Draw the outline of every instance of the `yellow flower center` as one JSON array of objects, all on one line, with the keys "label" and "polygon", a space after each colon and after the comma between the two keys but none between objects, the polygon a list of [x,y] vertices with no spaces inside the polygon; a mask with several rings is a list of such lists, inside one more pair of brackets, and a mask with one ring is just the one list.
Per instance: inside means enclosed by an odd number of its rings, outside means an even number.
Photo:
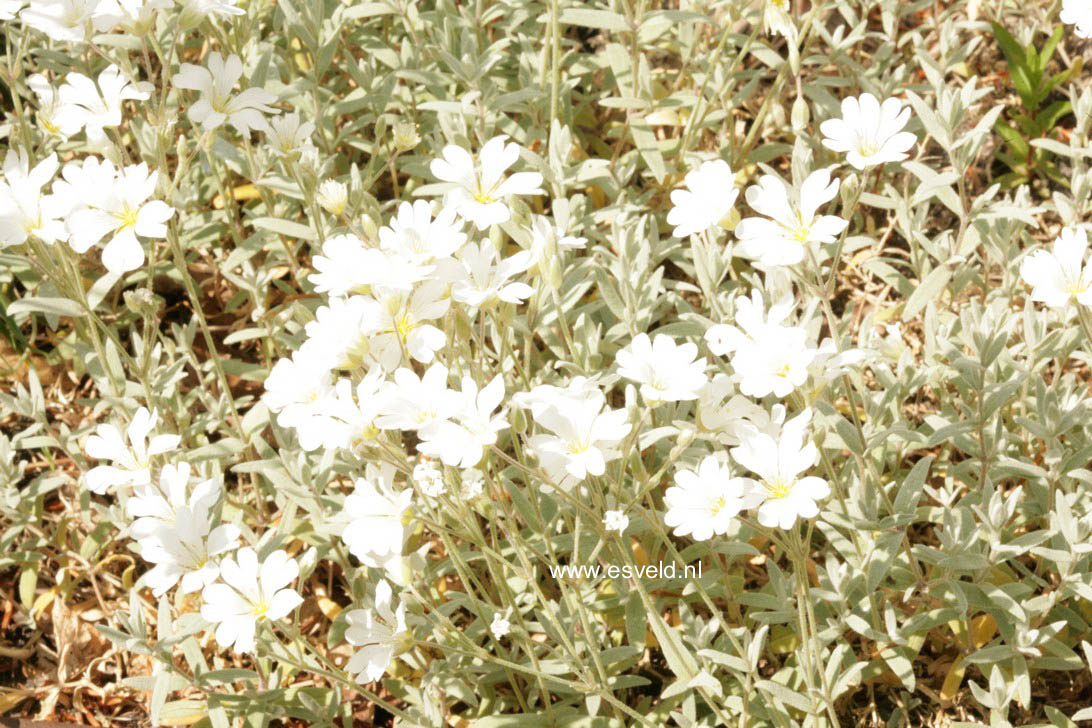
[{"label": "yellow flower center", "polygon": [[715,516],[717,515],[726,507],[727,503],[726,499],[723,497],[719,497],[711,503],[710,510],[712,515]]},{"label": "yellow flower center", "polygon": [[784,379],[788,377],[790,372],[790,364],[786,363],[782,365],[782,366],[775,374],[776,377]]},{"label": "yellow flower center", "polygon": [[786,498],[791,493],[792,483],[787,483],[779,481],[763,483],[768,491],[768,498],[772,500],[778,500]]},{"label": "yellow flower center", "polygon": [[121,224],[118,230],[123,230],[132,227],[134,227],[137,222],[138,214],[139,211],[127,205],[126,205],[121,212],[116,215]]},{"label": "yellow flower center", "polygon": [[254,609],[253,613],[257,621],[264,621],[269,610],[269,605],[263,601],[254,605]]},{"label": "yellow flower center", "polygon": [[877,153],[878,149],[871,144],[867,143],[861,145],[859,149],[859,153],[861,156],[868,157],[875,155]]},{"label": "yellow flower center", "polygon": [[810,233],[810,225],[805,223],[803,216],[800,210],[795,210],[796,226],[792,231],[792,239],[799,243],[805,243],[807,240]]},{"label": "yellow flower center", "polygon": [[1072,284],[1065,289],[1071,296],[1075,298],[1079,295],[1085,293],[1089,287],[1088,283],[1081,279]]},{"label": "yellow flower center", "polygon": [[420,325],[412,321],[408,315],[409,314],[403,314],[396,319],[395,324],[395,328],[402,341],[405,342],[412,331]]},{"label": "yellow flower center", "polygon": [[475,184],[476,190],[473,196],[474,200],[482,204],[487,205],[496,201],[496,198],[492,194],[493,190],[483,190],[481,186],[481,181],[477,180]]}]

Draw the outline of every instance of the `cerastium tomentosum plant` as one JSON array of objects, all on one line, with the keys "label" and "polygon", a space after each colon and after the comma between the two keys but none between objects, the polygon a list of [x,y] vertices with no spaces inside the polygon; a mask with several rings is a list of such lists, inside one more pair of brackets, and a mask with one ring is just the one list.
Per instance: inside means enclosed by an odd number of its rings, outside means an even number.
[{"label": "cerastium tomentosum plant", "polygon": [[1092,91],[1081,70],[1092,19],[1079,0],[1010,8],[999,2],[504,2],[288,0],[0,0],[5,108],[0,193],[0,426],[0,665],[15,677],[0,707],[45,719],[166,725],[630,726],[1067,725],[1092,718],[1092,479],[1088,398],[1092,321],[1087,232]]}]

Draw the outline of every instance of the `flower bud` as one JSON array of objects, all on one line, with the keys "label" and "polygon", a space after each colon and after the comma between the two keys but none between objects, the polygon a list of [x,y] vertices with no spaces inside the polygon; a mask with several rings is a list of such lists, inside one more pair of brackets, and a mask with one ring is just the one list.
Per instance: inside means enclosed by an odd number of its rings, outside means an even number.
[{"label": "flower bud", "polygon": [[858,198],[860,182],[856,173],[852,173],[843,178],[840,188],[840,195],[844,211],[848,209],[854,202]]},{"label": "flower bud", "polygon": [[1088,130],[1089,122],[1092,118],[1092,90],[1086,87],[1081,93],[1076,102],[1075,107],[1075,117],[1077,121],[1077,128],[1080,133],[1086,134]]},{"label": "flower bud", "polygon": [[770,112],[767,118],[767,128],[774,129],[779,129],[783,128],[787,121],[784,106],[780,103],[773,103],[770,108]]},{"label": "flower bud", "polygon": [[376,224],[372,217],[366,213],[361,216],[361,226],[366,242],[378,242],[378,229]]},{"label": "flower bud", "polygon": [[191,2],[183,2],[181,11],[177,19],[179,30],[183,33],[192,30],[200,25],[205,20],[205,14],[200,10]]},{"label": "flower bud", "polygon": [[399,151],[407,151],[417,146],[421,140],[415,124],[407,120],[399,120],[394,123],[392,134],[392,139],[395,146]]},{"label": "flower bud", "polygon": [[175,181],[180,180],[187,170],[189,162],[189,144],[185,134],[179,134],[176,145],[176,152],[178,159],[178,165],[175,174]]},{"label": "flower bud", "polygon": [[300,556],[298,561],[299,567],[299,578],[306,579],[314,570],[318,562],[318,553],[315,546],[312,546]]},{"label": "flower bud", "polygon": [[810,120],[810,109],[806,101],[801,94],[794,100],[791,112],[791,125],[794,132],[799,133],[805,130]]},{"label": "flower bud", "polygon": [[515,407],[509,411],[507,417],[513,432],[521,435],[527,433],[528,423],[528,419],[525,410],[519,407]]},{"label": "flower bud", "polygon": [[125,305],[129,311],[144,318],[153,318],[157,316],[160,309],[164,302],[160,297],[155,295],[150,289],[142,287],[131,291],[126,291],[123,295]]}]

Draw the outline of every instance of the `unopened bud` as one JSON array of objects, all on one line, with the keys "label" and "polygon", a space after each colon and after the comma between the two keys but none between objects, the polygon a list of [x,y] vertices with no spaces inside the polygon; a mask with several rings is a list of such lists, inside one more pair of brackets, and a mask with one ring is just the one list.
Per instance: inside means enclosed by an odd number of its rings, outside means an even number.
[{"label": "unopened bud", "polygon": [[793,103],[791,114],[791,123],[793,131],[800,134],[807,126],[810,120],[810,108],[803,96],[797,96]]},{"label": "unopened bud", "polygon": [[417,146],[421,140],[417,132],[416,126],[413,122],[406,120],[399,120],[394,123],[392,134],[392,139],[395,146],[399,151],[407,151]]},{"label": "unopened bud", "polygon": [[1090,120],[1092,120],[1092,90],[1086,87],[1081,93],[1076,102],[1075,117],[1077,121],[1077,128],[1080,133],[1087,133]]},{"label": "unopened bud", "polygon": [[187,170],[189,161],[189,144],[185,134],[179,134],[176,143],[176,152],[178,159],[178,166],[175,173],[175,179],[178,180],[184,175]]},{"label": "unopened bud", "polygon": [[125,305],[129,311],[144,318],[152,318],[157,316],[160,309],[164,302],[161,298],[155,295],[150,289],[142,287],[131,291],[126,291],[123,295]]},{"label": "unopened bud", "polygon": [[361,225],[362,231],[367,242],[374,242],[378,240],[378,229],[376,224],[372,217],[366,213],[361,216]]},{"label": "unopened bud", "polygon": [[526,413],[523,408],[515,407],[508,411],[507,417],[513,431],[518,434],[525,434],[528,426],[528,421]]},{"label": "unopened bud", "polygon": [[840,193],[843,209],[847,211],[849,207],[854,204],[858,196],[860,183],[859,179],[855,173],[851,173],[843,179],[840,189]]}]

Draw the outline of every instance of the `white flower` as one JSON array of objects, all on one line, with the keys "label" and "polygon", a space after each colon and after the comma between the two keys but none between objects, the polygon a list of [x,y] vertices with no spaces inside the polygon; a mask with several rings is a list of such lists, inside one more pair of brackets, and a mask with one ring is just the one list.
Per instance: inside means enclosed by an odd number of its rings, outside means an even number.
[{"label": "white flower", "polygon": [[348,188],[344,183],[331,179],[323,181],[317,189],[315,199],[322,209],[334,216],[339,216],[344,213],[348,203]]},{"label": "white flower", "polygon": [[84,483],[93,493],[104,494],[111,486],[144,485],[151,481],[151,457],[174,450],[182,438],[173,434],[162,434],[147,440],[157,421],[157,413],[141,407],[134,415],[123,437],[119,429],[111,424],[99,424],[94,434],[87,439],[83,449],[89,457],[114,461],[112,465],[100,465],[84,474]]},{"label": "white flower", "polygon": [[26,0],[0,0],[0,20],[10,20],[14,18],[26,3]]},{"label": "white flower", "polygon": [[472,377],[463,377],[462,390],[458,396],[458,407],[452,416],[455,421],[441,420],[419,430],[418,436],[421,440],[417,447],[418,451],[426,455],[439,457],[445,465],[463,468],[473,467],[480,462],[485,450],[497,442],[497,432],[509,427],[503,415],[493,415],[493,411],[501,404],[505,393],[503,377],[499,374],[479,391]]},{"label": "white flower", "polygon": [[1089,244],[1086,233],[1082,228],[1071,227],[1063,229],[1053,244],[1051,252],[1038,250],[1025,257],[1021,264],[1020,273],[1025,282],[1032,286],[1031,299],[1043,303],[1053,308],[1063,307],[1072,302],[1087,306],[1092,305],[1092,263],[1084,261]]},{"label": "white flower", "polygon": [[609,510],[604,513],[603,523],[607,531],[615,531],[622,534],[629,525],[629,518],[620,510]]},{"label": "white flower", "polygon": [[233,645],[236,652],[252,652],[255,647],[255,636],[257,625],[267,621],[276,621],[286,616],[303,601],[299,594],[288,586],[299,574],[298,564],[283,550],[274,551],[259,565],[257,554],[251,547],[239,549],[235,557],[225,557],[220,566],[220,582],[206,586],[201,594],[204,604],[201,609],[201,617],[217,625],[214,637],[220,646]]},{"label": "white flower", "polygon": [[705,373],[706,362],[704,358],[697,358],[698,347],[690,341],[677,345],[672,337],[660,333],[652,340],[645,332],[634,337],[628,346],[617,353],[616,358],[620,375],[640,384],[641,396],[650,404],[655,403],[697,399],[700,391],[707,381]]},{"label": "white flower", "polygon": [[380,301],[381,320],[378,333],[372,339],[373,354],[386,370],[393,371],[403,360],[403,351],[412,359],[426,364],[432,362],[436,351],[448,343],[443,330],[425,322],[444,317],[450,306],[450,300],[447,296],[447,286],[441,281],[432,280],[422,283],[410,296],[398,291],[383,292]]},{"label": "white flower", "polygon": [[490,626],[490,630],[494,638],[498,640],[509,634],[511,626],[509,620],[504,617],[499,613],[495,613]]},{"label": "white flower", "polygon": [[415,284],[425,279],[435,268],[430,265],[424,265],[403,255],[365,247],[364,242],[354,235],[342,234],[327,239],[322,248],[322,255],[314,256],[312,263],[317,272],[310,274],[309,281],[314,285],[316,293],[326,293],[332,296],[344,296],[354,293],[367,293],[374,284],[391,291],[410,292]]},{"label": "white flower", "polygon": [[902,161],[908,157],[907,151],[916,143],[917,137],[913,133],[900,131],[910,118],[911,111],[899,99],[889,98],[881,104],[876,97],[869,93],[865,93],[858,97],[846,97],[841,104],[842,118],[829,119],[821,124],[820,129],[825,136],[821,143],[835,152],[847,153],[846,161],[859,170],[889,162]]},{"label": "white flower", "polygon": [[460,216],[473,222],[479,230],[484,230],[491,225],[503,223],[510,219],[512,213],[504,200],[515,195],[542,194],[542,175],[536,172],[519,172],[505,178],[504,173],[519,157],[520,147],[514,143],[505,143],[506,135],[492,137],[480,150],[478,163],[463,147],[448,145],[442,151],[442,158],[433,160],[430,167],[432,174],[440,180],[458,185],[447,193],[445,204],[454,206]]},{"label": "white flower", "polygon": [[319,307],[315,314],[316,319],[306,325],[305,329],[308,339],[301,348],[313,349],[325,359],[329,368],[350,370],[371,365],[374,360],[371,351],[371,337],[382,328],[382,312],[378,303],[373,298],[362,296],[352,296],[346,299],[331,298],[329,305]]},{"label": "white flower", "polygon": [[599,476],[605,472],[605,463],[622,456],[616,447],[631,430],[625,409],[614,410],[607,408],[604,412],[605,396],[596,388],[582,397],[558,397],[555,402],[533,413],[534,421],[555,434],[536,435],[530,439],[530,446],[539,457],[548,474],[561,486],[565,488],[564,475],[580,481],[588,475]]},{"label": "white flower", "polygon": [[392,590],[387,581],[381,579],[376,586],[375,609],[357,609],[349,611],[346,615],[347,626],[344,639],[352,645],[363,648],[353,654],[346,667],[347,671],[356,675],[359,682],[373,682],[381,679],[389,667],[395,655],[407,649],[412,643],[412,636],[407,630],[405,622],[405,606],[400,604],[396,610],[391,610]]},{"label": "white flower", "polygon": [[792,300],[782,301],[772,306],[767,317],[759,291],[752,291],[752,298],[737,297],[735,321],[739,325],[717,324],[706,331],[705,338],[712,352],[717,355],[732,354],[731,363],[739,382],[740,391],[749,396],[760,398],[772,393],[779,398],[787,396],[807,381],[808,369],[817,352],[810,344],[807,332],[802,328],[782,325],[792,309]]},{"label": "white flower", "polygon": [[342,533],[342,538],[353,555],[371,567],[395,554],[401,556],[404,538],[405,525],[408,521],[413,491],[408,488],[397,490],[394,485],[394,466],[387,464],[377,467],[369,465],[364,477],[356,480],[354,492],[346,498],[344,509],[349,521]]},{"label": "white flower", "polygon": [[209,55],[207,68],[184,62],[171,82],[178,88],[192,90],[200,92],[200,98],[189,108],[188,117],[207,131],[214,130],[227,121],[243,135],[249,134],[252,128],[261,128],[264,119],[263,113],[277,114],[277,110],[267,105],[276,101],[278,97],[260,88],[248,88],[233,96],[233,89],[243,74],[242,61],[238,55],[232,54],[225,60],[219,52],[213,52]]},{"label": "white flower", "polygon": [[820,511],[816,502],[828,496],[831,490],[826,481],[816,476],[798,477],[815,464],[819,456],[817,447],[809,440],[805,442],[812,412],[809,408],[784,424],[777,440],[768,433],[752,430],[744,434],[740,445],[731,449],[731,455],[739,463],[760,477],[760,481],[754,484],[753,492],[763,500],[758,512],[758,520],[763,526],[787,529],[793,526],[797,518],[812,518]]},{"label": "white flower", "polygon": [[328,403],[337,400],[329,364],[322,351],[313,348],[297,350],[290,358],[280,359],[273,367],[264,384],[266,390],[262,398],[271,412],[277,413],[277,423],[282,427],[295,427],[302,449],[310,451],[321,446],[328,435],[332,418],[327,415]]},{"label": "white flower", "polygon": [[118,24],[128,33],[139,36],[154,31],[156,13],[161,10],[169,9],[172,5],[172,0],[100,0],[96,14],[104,23]]},{"label": "white flower", "polygon": [[265,134],[267,142],[276,156],[286,158],[291,158],[298,154],[303,148],[312,145],[311,138],[315,130],[315,124],[309,121],[301,123],[299,112],[293,112],[280,116],[275,116],[268,120],[262,117],[260,124],[256,127]]},{"label": "white flower", "polygon": [[186,462],[176,466],[166,465],[161,471],[158,487],[149,484],[139,488],[137,494],[126,503],[127,512],[136,519],[129,530],[138,541],[136,551],[144,560],[157,565],[143,577],[158,598],[180,581],[183,594],[197,591],[215,581],[219,573],[219,566],[212,558],[237,547],[240,530],[232,524],[223,524],[213,528],[211,513],[223,490],[218,480],[210,479],[198,484],[189,496],[186,492],[191,470]]},{"label": "white flower", "polygon": [[445,492],[446,488],[443,478],[443,473],[434,463],[427,461],[422,461],[415,466],[413,470],[412,476],[415,483],[425,495],[431,498],[437,498]]},{"label": "white flower", "polygon": [[[26,25],[40,31],[54,41],[84,42],[93,26],[94,17],[100,0],[34,0],[29,7],[20,12],[19,17]],[[107,28],[98,27],[99,31]]]},{"label": "white flower", "polygon": [[433,220],[431,203],[424,200],[418,200],[413,203],[403,202],[399,205],[396,216],[390,220],[389,225],[379,229],[378,234],[381,247],[393,254],[425,264],[451,256],[467,242],[467,235],[461,231],[464,222],[457,220],[454,208],[442,208]]},{"label": "white flower", "polygon": [[476,468],[471,468],[463,471],[461,479],[462,483],[462,487],[461,498],[468,501],[482,494],[484,490],[484,476],[482,472]]},{"label": "white flower", "polygon": [[42,74],[34,74],[27,79],[27,84],[37,97],[38,105],[37,120],[47,134],[65,140],[70,136],[78,132],[82,126],[82,116],[78,113],[70,113],[64,104],[59,93]]},{"label": "white flower", "polygon": [[586,238],[569,235],[561,227],[557,225],[547,216],[534,214],[530,225],[531,239],[530,249],[532,260],[532,266],[537,266],[544,275],[548,272],[542,269],[549,267],[564,251],[585,248],[587,242]]},{"label": "white flower", "polygon": [[725,160],[703,162],[698,169],[690,171],[684,179],[685,189],[675,189],[670,196],[673,206],[667,217],[668,224],[675,225],[674,236],[680,238],[699,234],[722,223],[730,214],[739,192],[735,187],[735,175]]},{"label": "white flower", "polygon": [[753,427],[763,431],[778,432],[785,415],[785,406],[777,403],[769,410],[756,404],[748,398],[735,393],[732,378],[724,374],[718,374],[700,393],[698,408],[698,422],[703,429],[716,433],[718,442],[728,445],[739,445],[741,427]]},{"label": "white flower", "polygon": [[401,368],[394,372],[393,381],[385,386],[381,394],[375,425],[381,429],[420,430],[432,426],[453,416],[461,404],[459,395],[447,387],[448,371],[442,364],[434,363],[420,377],[411,369]]},{"label": "white flower", "polygon": [[696,471],[680,470],[675,475],[675,485],[666,490],[664,500],[667,511],[664,518],[665,525],[675,528],[674,535],[679,536],[691,535],[695,540],[706,540],[715,535],[722,535],[728,531],[738,513],[748,505],[748,479],[732,476],[730,469],[712,454],[704,458]]},{"label": "white flower", "polygon": [[788,9],[786,6],[790,4],[792,0],[763,0],[763,25],[766,33],[775,33],[783,36],[791,42],[795,44],[797,32]]},{"label": "white flower", "polygon": [[326,449],[353,448],[374,443],[379,430],[374,423],[380,401],[379,394],[384,384],[385,374],[381,368],[376,367],[367,373],[359,382],[354,389],[351,381],[345,377],[335,383],[335,396],[322,399],[320,405],[323,412],[332,423],[337,423],[336,432],[330,431],[325,440],[319,444]]},{"label": "white flower", "polygon": [[126,100],[147,100],[155,88],[150,82],[132,82],[117,66],[112,64],[99,74],[97,84],[88,77],[78,73],[69,73],[58,92],[62,107],[57,113],[56,122],[62,129],[85,128],[88,140],[98,146],[107,141],[104,128],[120,126],[122,119],[122,102]]},{"label": "white flower", "polygon": [[48,244],[66,239],[68,235],[63,219],[71,210],[71,203],[66,197],[54,194],[42,195],[42,189],[54,176],[59,165],[55,152],[42,160],[31,169],[29,159],[24,150],[9,149],[4,161],[3,178],[0,182],[0,247],[22,243],[32,237]]},{"label": "white flower", "polygon": [[582,376],[578,376],[569,381],[565,387],[549,385],[538,385],[528,392],[518,392],[513,395],[512,400],[515,406],[531,409],[533,417],[537,417],[546,410],[552,407],[564,409],[570,404],[577,404],[591,397],[600,397],[605,401],[596,381]]},{"label": "white flower", "polygon": [[93,157],[85,159],[82,166],[75,162],[67,164],[62,173],[65,179],[64,194],[82,202],[67,219],[70,246],[78,253],[83,253],[108,235],[109,239],[102,251],[102,261],[109,272],[126,272],[140,267],[146,258],[137,236],[161,240],[167,236],[166,221],[175,213],[174,209],[162,201],[148,199],[154,194],[159,172],[149,170],[146,163],[128,166],[116,172],[108,160],[100,163]]},{"label": "white flower", "polygon": [[849,223],[840,217],[829,215],[816,216],[817,208],[836,197],[839,185],[837,180],[830,182],[830,169],[822,169],[811,173],[802,184],[798,195],[774,175],[762,175],[758,184],[747,188],[746,200],[753,209],[766,217],[751,217],[741,220],[734,232],[741,243],[742,252],[764,266],[793,265],[805,259],[805,246],[812,244],[833,243]]},{"label": "white flower", "polygon": [[182,8],[183,27],[197,25],[201,21],[210,16],[226,17],[245,14],[245,10],[236,6],[237,0],[179,0]]},{"label": "white flower", "polygon": [[487,240],[478,244],[471,243],[462,250],[458,258],[461,268],[452,286],[452,298],[477,310],[497,300],[519,305],[534,293],[534,289],[522,282],[509,282],[510,278],[527,270],[532,262],[531,251],[521,251],[500,261],[495,244]]},{"label": "white flower", "polygon": [[1058,18],[1065,24],[1075,24],[1074,32],[1076,36],[1083,39],[1092,38],[1092,4],[1085,0],[1063,0],[1062,7]]},{"label": "white flower", "polygon": [[832,338],[825,338],[815,351],[813,360],[809,365],[809,374],[814,386],[820,389],[848,372],[850,367],[857,365],[869,358],[869,353],[861,349],[849,349],[839,352]]},{"label": "white flower", "polygon": [[155,532],[161,528],[172,526],[178,508],[184,507],[191,503],[209,510],[214,506],[220,495],[216,479],[208,479],[194,487],[192,497],[189,493],[191,467],[187,462],[175,464],[168,463],[161,468],[157,483],[152,481],[136,486],[132,495],[125,503],[126,512],[133,520],[128,529],[129,535],[139,539]]},{"label": "white flower", "polygon": [[386,579],[401,587],[407,587],[412,584],[418,584],[428,565],[426,557],[432,546],[431,542],[426,542],[416,550],[405,555],[392,553],[388,558],[374,564],[368,564],[369,567],[383,570]]}]

